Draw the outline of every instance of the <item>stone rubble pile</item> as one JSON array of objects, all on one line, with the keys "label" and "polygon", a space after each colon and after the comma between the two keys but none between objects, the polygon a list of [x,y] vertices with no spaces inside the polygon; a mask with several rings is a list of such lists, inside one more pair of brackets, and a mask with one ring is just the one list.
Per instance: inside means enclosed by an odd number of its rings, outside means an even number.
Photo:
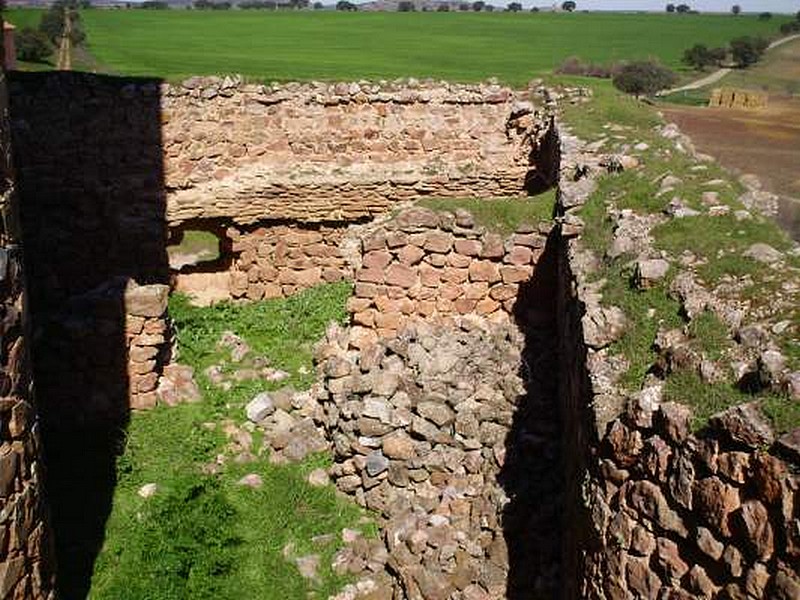
[{"label": "stone rubble pile", "polygon": [[[508,455],[516,445],[512,430],[526,394],[522,356],[523,336],[513,325],[491,323],[480,318],[461,318],[455,326],[445,327],[422,323],[409,324],[394,338],[358,351],[354,331],[332,327],[316,351],[323,384],[315,393],[323,411],[317,416],[333,446],[335,463],[329,472],[335,485],[359,504],[379,513],[384,548],[376,556],[360,557],[348,549],[337,560],[357,573],[366,559],[366,571],[379,574],[376,580],[386,588],[369,597],[424,599],[490,599],[504,596],[510,580],[504,513],[508,514],[518,483],[506,476]],[[531,562],[530,570],[541,577],[527,584],[536,590],[552,590],[558,557],[551,555],[548,571]],[[381,575],[384,563],[393,577],[390,581]],[[556,442],[552,430],[550,440],[539,439],[540,444]],[[534,434],[518,426],[520,436]],[[552,540],[538,540],[544,545],[553,546]],[[534,472],[522,476],[534,479]]]}]

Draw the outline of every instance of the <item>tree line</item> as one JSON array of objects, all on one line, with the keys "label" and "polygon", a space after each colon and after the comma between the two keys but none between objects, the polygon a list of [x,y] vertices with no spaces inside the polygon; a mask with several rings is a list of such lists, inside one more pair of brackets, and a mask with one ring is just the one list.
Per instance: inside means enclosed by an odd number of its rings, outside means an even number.
[{"label": "tree line", "polygon": [[19,60],[31,62],[45,62],[53,53],[55,48],[59,45],[69,19],[70,23],[70,42],[73,47],[85,44],[86,36],[78,9],[87,7],[89,2],[76,0],[56,0],[42,15],[36,28],[26,27],[16,32],[15,37],[16,56]]}]

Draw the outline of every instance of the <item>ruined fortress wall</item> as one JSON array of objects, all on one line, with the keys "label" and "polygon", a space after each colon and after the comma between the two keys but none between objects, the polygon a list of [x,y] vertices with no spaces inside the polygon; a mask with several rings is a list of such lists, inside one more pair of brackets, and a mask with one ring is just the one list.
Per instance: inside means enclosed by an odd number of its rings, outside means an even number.
[{"label": "ruined fortress wall", "polygon": [[0,476],[0,598],[18,600],[54,598],[51,544],[46,505],[43,493],[44,481],[38,421],[34,401],[29,352],[30,333],[27,327],[27,304],[19,213],[19,197],[12,168],[5,74],[0,69],[0,210],[2,217],[0,224],[0,338]]},{"label": "ruined fortress wall", "polygon": [[[614,388],[610,338],[602,331],[607,321],[596,286],[591,283],[591,258],[580,242],[580,222],[571,215],[572,209],[581,205],[593,188],[563,174],[560,187],[561,231],[559,289],[560,402],[563,413],[567,492],[564,564],[565,599],[687,598],[800,598],[800,480],[796,468],[797,456],[775,455],[775,438],[769,424],[753,405],[738,406],[715,416],[703,431],[694,432],[689,408],[662,400],[660,384],[652,384],[631,395]],[[574,166],[574,157],[564,162]]]},{"label": "ruined fortress wall", "polygon": [[516,96],[510,89],[496,85],[461,85],[418,82],[261,85],[246,85],[234,79],[194,78],[180,85],[162,87],[165,184],[169,191],[167,215],[170,225],[197,218],[226,217],[238,223],[251,223],[266,219],[291,219],[301,221],[348,221],[385,212],[394,202],[428,196],[496,196],[522,194],[529,182],[531,142],[526,136],[528,124],[518,128]]}]

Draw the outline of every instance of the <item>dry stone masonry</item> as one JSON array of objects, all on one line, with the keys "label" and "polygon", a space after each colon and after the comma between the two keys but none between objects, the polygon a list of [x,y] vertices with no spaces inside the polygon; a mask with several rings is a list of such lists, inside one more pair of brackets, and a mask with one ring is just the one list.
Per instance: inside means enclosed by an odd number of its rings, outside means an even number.
[{"label": "dry stone masonry", "polygon": [[[179,84],[68,73],[16,75],[12,84],[12,125],[19,176],[28,289],[24,283],[8,135],[4,124],[0,294],[3,309],[0,420],[0,598],[54,598],[40,440],[47,451],[53,524],[87,529],[99,548],[105,524],[84,520],[107,514],[112,496],[114,461],[130,410],[201,399],[190,369],[178,364],[166,305],[170,289],[199,292],[210,282],[220,286],[213,298],[252,301],[286,296],[324,282],[354,281],[350,327],[331,326],[315,352],[319,381],[310,391],[261,393],[246,406],[246,419],[263,429],[275,462],[301,460],[312,452],[331,451],[334,466],[311,474],[312,485],[332,485],[378,516],[378,540],[349,531],[331,567],[356,579],[337,599],[486,600],[497,598],[791,599],[800,597],[800,443],[797,432],[777,438],[753,404],[717,414],[705,432],[692,433],[688,408],[663,400],[663,383],[654,376],[636,393],[624,393],[613,383],[622,366],[609,349],[627,327],[623,310],[602,304],[602,286],[588,275],[599,259],[583,247],[580,208],[595,189],[595,174],[637,168],[633,155],[604,155],[557,127],[528,101],[537,96],[549,111],[560,99],[577,105],[590,100],[585,90],[516,92],[494,83],[466,85],[414,81],[254,85],[235,78],[194,78]],[[522,196],[559,183],[555,222],[525,223],[503,236],[485,229],[467,211],[442,212],[411,204],[424,197]],[[658,216],[616,210],[609,257],[635,254],[635,284],[644,290],[666,277],[671,262],[651,252],[651,228],[667,219],[690,218],[699,212],[678,199]],[[170,273],[165,245],[194,227],[220,234],[220,259]],[[746,357],[776,390],[800,390],[796,376],[783,367],[762,330],[740,328],[740,346],[753,349]],[[237,332],[226,332],[220,342],[238,365],[237,377],[279,382],[287,376],[250,352]],[[709,307],[730,316],[690,275],[681,275],[672,291],[687,314]],[[657,340],[663,362],[686,356],[678,333],[666,331]],[[222,426],[238,455],[252,448],[250,432],[230,421]],[[781,264],[771,247],[752,247],[747,253],[764,264]],[[318,557],[298,557],[284,549],[303,574],[320,568]],[[81,550],[67,535],[54,540],[61,556],[70,558]],[[213,386],[231,385],[219,364],[206,371]],[[666,127],[662,136],[687,153],[692,144]],[[27,345],[32,339],[37,399],[33,399]],[[746,206],[770,204],[751,186]],[[24,328],[25,293],[31,305],[32,335]],[[681,181],[663,177],[664,194]],[[724,212],[708,194],[708,211]],[[259,486],[257,473],[239,483]],[[91,556],[76,568],[91,570]]]},{"label": "dry stone masonry", "polygon": [[[566,444],[574,450],[566,454],[565,522],[575,525],[565,530],[564,579],[567,598],[726,598],[794,598],[800,595],[799,549],[800,515],[800,480],[797,475],[797,431],[778,438],[754,401],[717,414],[703,431],[693,434],[690,409],[664,400],[663,382],[652,375],[636,393],[626,393],[614,383],[624,364],[609,349],[625,329],[625,316],[619,308],[602,304],[602,285],[591,278],[599,259],[580,241],[583,225],[578,211],[596,188],[593,176],[607,169],[637,168],[632,156],[624,168],[618,158],[604,156],[562,130],[562,172],[560,196],[562,242],[559,248],[559,317],[560,395]],[[762,384],[791,392],[792,373],[787,374],[763,327],[743,325],[742,315],[684,273],[675,278],[672,290],[690,320],[706,309],[715,310],[726,323],[739,330],[737,351],[743,359],[744,375],[753,364]],[[634,255],[635,284],[644,289],[663,278],[670,263],[653,255],[650,228],[668,218],[691,218],[700,212],[673,201],[664,215],[638,215],[629,210],[609,214],[617,225],[606,256]],[[681,330],[660,331],[654,346],[660,351],[659,363],[666,370],[687,364],[713,378],[713,371],[690,349]],[[691,152],[691,142],[669,125],[661,134],[684,152]],[[676,186],[680,181],[664,179],[662,187]]]},{"label": "dry stone masonry", "polygon": [[265,86],[244,84],[237,78],[193,78],[177,86],[161,86],[165,184],[168,190],[167,219],[171,225],[192,219],[225,217],[243,225],[267,219],[294,219],[305,222],[346,221],[383,213],[395,202],[429,196],[495,196],[520,194],[547,174],[538,174],[535,155],[548,123],[534,117],[531,104],[519,101],[511,89],[494,84],[463,85],[416,81],[290,84]]},{"label": "dry stone masonry", "polygon": [[27,311],[17,188],[12,170],[5,74],[0,70],[0,211],[2,218],[0,225],[0,341],[0,598],[12,600],[53,599],[53,569],[50,533],[44,491],[43,468],[38,421],[34,402],[29,354],[30,333],[27,327]]},{"label": "dry stone masonry", "polygon": [[536,267],[543,255],[552,224],[548,222],[519,224],[515,233],[504,236],[477,225],[469,212],[460,210],[455,213],[443,212],[417,207],[402,212],[395,218],[370,232],[361,242],[361,264],[355,273],[355,294],[347,304],[357,331],[373,329],[379,337],[391,336],[398,331],[409,316],[434,320],[474,313],[496,320],[504,320],[513,315],[520,288],[530,280]]}]

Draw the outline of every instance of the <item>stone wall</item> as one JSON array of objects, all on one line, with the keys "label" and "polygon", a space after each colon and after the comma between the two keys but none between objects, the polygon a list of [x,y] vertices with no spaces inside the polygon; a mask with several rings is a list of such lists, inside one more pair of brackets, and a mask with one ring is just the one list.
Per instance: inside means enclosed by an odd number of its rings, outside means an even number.
[{"label": "stone wall", "polygon": [[559,203],[561,228],[559,287],[560,402],[563,413],[567,484],[566,537],[564,567],[565,598],[599,599],[618,598],[800,598],[800,479],[797,474],[797,432],[777,439],[754,402],[716,414],[701,432],[692,432],[689,408],[662,400],[663,383],[653,377],[637,393],[625,393],[614,386],[615,360],[609,349],[619,325],[617,309],[600,305],[599,287],[590,277],[595,259],[581,244],[582,222],[574,213],[595,189],[592,180],[572,177],[576,164],[590,164],[593,160],[577,156],[580,142],[566,134]]},{"label": "stone wall", "polygon": [[486,196],[517,195],[538,184],[535,157],[539,137],[547,128],[527,101],[519,102],[511,89],[491,84],[465,85],[408,81],[373,83],[246,85],[236,79],[194,78],[180,85],[163,87],[165,182],[169,191],[167,216],[171,225],[188,219],[226,217],[244,225],[266,219],[295,219],[301,221],[348,221],[385,212],[394,202],[428,196]]},{"label": "stone wall", "polygon": [[[508,320],[519,307],[520,292],[530,280],[545,250],[551,222],[522,223],[514,233],[503,236],[478,225],[470,213],[462,210],[451,213],[416,207],[402,212],[396,217],[369,232],[361,241],[361,263],[355,272],[355,294],[347,304],[354,323],[359,329],[374,330],[378,337],[393,336],[409,317],[436,320],[472,313],[498,320]],[[535,299],[530,305],[536,307]]]},{"label": "stone wall", "polygon": [[12,167],[5,74],[0,71],[0,222],[0,362],[0,598],[12,600],[54,599],[51,541],[43,490],[44,473],[29,356],[30,335],[27,326],[27,304],[18,198]]},{"label": "stone wall", "polygon": [[326,226],[291,226],[282,224],[274,226],[262,226],[252,230],[244,230],[234,227],[228,228],[226,234],[231,241],[231,252],[234,258],[231,267],[229,288],[231,297],[257,300],[287,296],[304,289],[326,282],[352,280],[354,260],[347,250],[347,244],[354,246],[355,242],[346,227]]},{"label": "stone wall", "polygon": [[[173,226],[194,219],[224,218],[243,225],[271,219],[294,219],[302,222],[347,221],[386,212],[394,202],[428,196],[514,196],[550,184],[552,173],[537,167],[536,153],[548,125],[523,94],[495,84],[470,85],[407,81],[374,83],[257,85],[243,84],[239,78],[193,78],[177,86],[151,81],[72,74],[17,74],[12,89],[16,139],[23,168],[39,191],[59,181],[68,189],[79,182],[89,204],[101,198],[111,204],[123,189],[126,202],[112,212],[119,219],[130,218],[142,226],[145,219],[163,218]],[[71,173],[87,169],[85,162],[92,162],[92,178],[70,178]],[[105,214],[101,207],[85,206],[89,222]]]}]

